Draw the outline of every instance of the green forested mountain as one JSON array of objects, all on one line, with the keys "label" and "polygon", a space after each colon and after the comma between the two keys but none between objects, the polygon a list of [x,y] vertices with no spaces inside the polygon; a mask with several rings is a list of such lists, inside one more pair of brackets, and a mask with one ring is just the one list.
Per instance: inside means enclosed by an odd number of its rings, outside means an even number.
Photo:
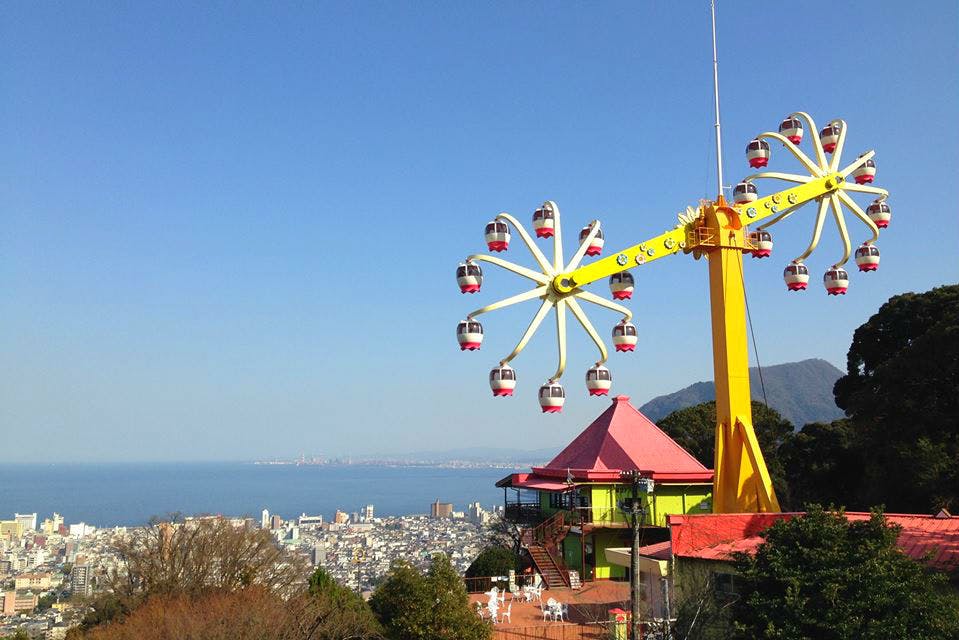
[{"label": "green forested mountain", "polygon": [[[763,367],[763,377],[769,406],[777,411],[798,429],[807,423],[818,422],[830,422],[843,416],[843,412],[836,405],[833,393],[833,385],[844,374],[833,365],[821,359],[810,359],[797,362]],[[685,408],[716,399],[713,381],[695,383],[674,393],[657,397],[644,404],[639,410],[655,422],[679,409]],[[750,368],[752,399],[762,402],[763,397],[757,368]]]}]

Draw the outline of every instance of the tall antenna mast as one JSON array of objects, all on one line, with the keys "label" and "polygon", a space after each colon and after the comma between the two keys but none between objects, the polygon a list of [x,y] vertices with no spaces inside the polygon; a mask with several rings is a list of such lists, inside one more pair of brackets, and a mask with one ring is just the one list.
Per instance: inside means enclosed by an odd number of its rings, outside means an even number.
[{"label": "tall antenna mast", "polygon": [[718,75],[718,67],[716,25],[715,0],[711,0],[710,5],[711,9],[712,25],[713,65],[714,84],[715,116],[716,159],[717,165],[717,193],[722,197],[723,191],[723,171],[719,96]]}]

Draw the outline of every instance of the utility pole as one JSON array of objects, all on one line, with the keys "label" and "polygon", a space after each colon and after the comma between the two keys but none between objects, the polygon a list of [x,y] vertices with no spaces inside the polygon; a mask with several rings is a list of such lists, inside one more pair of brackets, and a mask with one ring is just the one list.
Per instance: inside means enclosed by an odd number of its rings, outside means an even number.
[{"label": "utility pole", "polygon": [[361,574],[361,568],[366,559],[366,552],[362,547],[356,546],[353,548],[352,561],[356,568],[357,594],[362,595]]},{"label": "utility pole", "polygon": [[641,625],[641,583],[639,554],[641,531],[645,519],[646,509],[640,496],[641,489],[647,495],[652,492],[653,482],[651,478],[644,478],[639,470],[630,470],[621,473],[621,477],[630,481],[631,487],[631,495],[629,499],[619,501],[619,508],[629,519],[632,534],[630,576],[631,612],[631,628],[630,639],[635,640],[641,640],[642,636]]}]

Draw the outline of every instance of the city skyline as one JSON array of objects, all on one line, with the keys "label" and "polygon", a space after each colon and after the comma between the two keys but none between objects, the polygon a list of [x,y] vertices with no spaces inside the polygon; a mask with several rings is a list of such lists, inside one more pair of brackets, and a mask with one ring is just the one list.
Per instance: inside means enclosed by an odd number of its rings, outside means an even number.
[{"label": "city skyline", "polygon": [[[564,442],[607,407],[587,398],[580,379],[593,358],[586,336],[571,331],[567,405],[562,416],[540,418],[534,392],[555,366],[551,337],[539,336],[515,363],[521,381],[512,400],[492,399],[485,376],[519,337],[533,311],[527,304],[489,320],[481,352],[460,354],[453,330],[468,310],[517,291],[513,277],[489,271],[481,294],[459,294],[453,272],[464,256],[483,249],[483,224],[504,209],[524,222],[546,198],[559,202],[569,234],[600,217],[610,251],[671,227],[677,212],[714,192],[708,6],[611,3],[600,8],[544,5],[251,7],[41,6],[10,6],[0,27],[1,81],[7,90],[0,118],[3,221],[0,357],[0,462],[258,459],[310,451],[381,453],[473,446],[537,449]],[[815,284],[805,294],[785,293],[781,269],[806,243],[813,224],[806,212],[778,228],[773,258],[747,261],[748,293],[763,365],[820,357],[842,368],[853,331],[893,295],[959,280],[955,251],[956,221],[941,176],[957,159],[956,4],[874,3],[855,15],[853,36],[839,39],[824,23],[835,7],[819,2],[792,9],[810,17],[811,29],[781,28],[784,8],[759,1],[719,5],[719,50],[727,183],[748,174],[743,149],[750,138],[799,108],[823,122],[839,116],[849,122],[848,154],[875,147],[879,183],[892,192],[893,221],[880,242],[884,262],[878,274],[854,275],[848,296],[827,299],[817,280],[840,252],[834,228],[828,226],[811,264]],[[633,308],[640,328],[636,354],[612,357],[613,388],[638,404],[712,376],[705,270],[689,257],[674,257],[638,274]],[[604,336],[616,319],[611,315],[594,317]]]}]

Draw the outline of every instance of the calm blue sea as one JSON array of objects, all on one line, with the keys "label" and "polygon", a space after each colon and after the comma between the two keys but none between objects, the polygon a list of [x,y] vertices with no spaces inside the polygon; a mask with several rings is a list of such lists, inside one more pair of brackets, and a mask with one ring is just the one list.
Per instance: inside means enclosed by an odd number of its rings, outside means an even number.
[{"label": "calm blue sea", "polygon": [[189,515],[206,513],[257,518],[264,507],[288,519],[303,513],[331,517],[336,510],[359,511],[365,504],[374,504],[376,515],[401,515],[429,513],[429,504],[436,499],[453,503],[456,510],[464,510],[469,502],[480,501],[486,508],[503,503],[502,490],[494,488],[494,482],[510,473],[508,469],[456,469],[413,467],[256,465],[245,463],[160,463],[156,464],[0,464],[0,519],[11,518],[13,513],[38,513],[41,520],[56,510],[70,523],[83,521],[96,526],[135,525],[147,522],[151,516],[179,512]]}]

